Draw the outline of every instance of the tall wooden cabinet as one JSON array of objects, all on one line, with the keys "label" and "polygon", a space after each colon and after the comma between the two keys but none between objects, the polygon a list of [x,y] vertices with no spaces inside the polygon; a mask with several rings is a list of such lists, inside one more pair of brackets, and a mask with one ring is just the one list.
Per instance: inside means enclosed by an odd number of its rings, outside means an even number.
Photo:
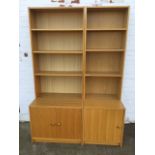
[{"label": "tall wooden cabinet", "polygon": [[29,8],[30,29],[32,53],[34,76],[34,82],[36,98],[30,105],[30,116],[32,141],[37,142],[51,142],[93,144],[122,145],[123,139],[124,119],[125,109],[121,101],[121,97],[123,73],[128,23],[128,17],[129,7],[123,6],[108,6],[104,7],[87,7],[65,8],[43,8],[41,7]]}]

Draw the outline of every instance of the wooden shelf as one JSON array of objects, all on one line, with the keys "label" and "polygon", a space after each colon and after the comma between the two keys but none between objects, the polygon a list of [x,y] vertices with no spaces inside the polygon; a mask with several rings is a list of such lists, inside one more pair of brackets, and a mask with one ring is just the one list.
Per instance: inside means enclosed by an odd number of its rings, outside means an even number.
[{"label": "wooden shelf", "polygon": [[126,31],[128,29],[126,28],[91,28],[87,29],[87,31]]},{"label": "wooden shelf", "polygon": [[74,50],[76,51],[72,50],[54,50],[50,51],[44,50],[46,51],[32,51],[33,53],[38,54],[82,54],[82,51],[80,50]]},{"label": "wooden shelf", "polygon": [[102,100],[100,101],[105,100],[117,100],[118,99],[117,95],[111,94],[86,94],[86,99],[87,101],[92,100],[97,100],[99,101]]},{"label": "wooden shelf", "polygon": [[45,32],[54,31],[52,32],[61,31],[83,31],[83,29],[79,28],[81,29],[40,29],[34,28],[36,29],[32,29],[30,30],[35,32],[36,30],[36,32],[40,31],[38,32],[43,31],[47,31]]},{"label": "wooden shelf", "polygon": [[35,31],[37,32],[31,32],[33,41],[32,46],[32,51],[66,51],[81,51],[83,48],[83,44],[82,46],[83,40],[83,33],[76,31],[56,31],[37,31],[39,32]]},{"label": "wooden shelf", "polygon": [[87,52],[124,52],[126,50],[124,49],[86,49]]},{"label": "wooden shelf", "polygon": [[122,77],[122,75],[120,73],[116,72],[94,72],[90,71],[92,72],[87,72],[86,75],[88,77]]},{"label": "wooden shelf", "polygon": [[96,94],[87,94],[86,97],[85,101],[85,105],[83,105],[87,108],[97,108],[112,109],[124,109],[124,107],[122,103],[117,97],[116,95],[112,95]]},{"label": "wooden shelf", "polygon": [[39,97],[38,97],[32,102],[31,106],[40,106],[44,107],[45,106],[56,107],[73,108],[81,108],[82,100],[81,94],[77,94],[61,93],[41,93]]},{"label": "wooden shelf", "polygon": [[116,95],[108,94],[86,94],[85,105],[86,108],[90,108],[88,107],[93,108],[91,107],[95,108],[99,108],[112,109],[124,109],[124,107],[122,103],[118,98]]},{"label": "wooden shelf", "polygon": [[35,76],[82,76],[82,72],[78,71],[42,71],[35,73]]},{"label": "wooden shelf", "polygon": [[125,41],[126,32],[124,31],[91,31],[89,32],[88,30],[87,35],[87,49],[118,49],[122,48],[121,49],[125,48],[125,44],[124,39]]}]

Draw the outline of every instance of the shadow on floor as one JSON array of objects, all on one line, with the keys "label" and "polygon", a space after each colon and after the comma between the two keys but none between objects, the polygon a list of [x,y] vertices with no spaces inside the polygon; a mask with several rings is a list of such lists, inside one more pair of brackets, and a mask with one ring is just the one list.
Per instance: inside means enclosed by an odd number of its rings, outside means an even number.
[{"label": "shadow on floor", "polygon": [[29,123],[27,122],[23,122],[25,123],[20,123],[19,128],[19,142],[20,140],[19,149],[19,155],[134,155],[135,153],[135,125],[133,124],[129,124],[125,125],[124,142],[123,147],[115,146],[94,145],[86,145],[82,146],[79,144],[64,144],[44,143],[33,143],[31,142],[30,133]]}]

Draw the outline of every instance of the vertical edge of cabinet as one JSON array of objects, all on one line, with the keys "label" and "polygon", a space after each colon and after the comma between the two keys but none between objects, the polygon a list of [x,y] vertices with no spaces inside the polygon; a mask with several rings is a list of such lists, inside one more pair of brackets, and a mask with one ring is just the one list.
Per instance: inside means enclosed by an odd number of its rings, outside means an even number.
[{"label": "vertical edge of cabinet", "polygon": [[31,138],[31,142],[35,142],[33,139],[32,130],[32,126],[31,122],[32,124],[31,113],[32,115],[31,110],[31,103],[29,106],[29,113],[30,125],[30,132]]},{"label": "vertical edge of cabinet", "polygon": [[124,42],[125,40],[124,45],[125,43],[124,47],[125,45],[124,50],[124,51],[122,59],[122,68],[121,71],[122,69],[121,73],[122,71],[122,75],[119,91],[119,99],[121,99],[122,95],[122,91],[124,76],[124,74],[125,70],[124,72],[125,66],[125,62],[127,47],[127,42],[128,34],[129,20],[130,10],[130,6],[126,7],[127,10],[126,15],[126,31],[123,33],[125,33]]},{"label": "vertical edge of cabinet", "polygon": [[125,122],[125,114],[126,110],[124,106],[123,112],[122,121],[122,128],[120,142],[120,147],[124,146],[123,145],[124,134]]},{"label": "vertical edge of cabinet", "polygon": [[31,10],[33,9],[29,8],[28,8],[28,12],[29,22],[29,30],[30,40],[30,44],[32,59],[31,57],[32,62],[32,66],[33,76],[33,80],[35,91],[35,99],[38,95],[37,90],[38,85],[37,87],[35,76],[35,68],[34,55],[32,51],[33,49],[33,41],[31,28],[32,24],[32,19],[33,21],[32,16]]},{"label": "vertical edge of cabinet", "polygon": [[87,9],[85,6],[83,9],[83,91],[82,95],[83,93],[82,98],[82,140],[81,144],[84,145],[84,105],[86,90],[86,81],[85,77],[86,69],[86,32],[87,18]]}]

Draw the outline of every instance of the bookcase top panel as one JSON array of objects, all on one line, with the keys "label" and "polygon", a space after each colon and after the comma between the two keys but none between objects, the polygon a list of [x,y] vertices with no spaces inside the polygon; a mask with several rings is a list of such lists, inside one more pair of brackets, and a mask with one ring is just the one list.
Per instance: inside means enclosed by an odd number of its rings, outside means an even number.
[{"label": "bookcase top panel", "polygon": [[72,7],[29,7],[28,9],[32,10],[30,9],[35,10],[42,10],[46,9],[44,10],[49,9],[50,10],[51,9],[55,10],[53,9],[57,10],[55,9],[61,9],[59,10],[63,9],[61,10],[68,9],[72,10],[77,9],[82,9],[86,8],[91,9],[95,9],[110,8],[121,8],[119,9],[124,8],[125,9],[126,7],[126,9],[131,7],[127,5],[122,6],[124,5],[120,6],[89,6],[85,7],[87,6]]}]

